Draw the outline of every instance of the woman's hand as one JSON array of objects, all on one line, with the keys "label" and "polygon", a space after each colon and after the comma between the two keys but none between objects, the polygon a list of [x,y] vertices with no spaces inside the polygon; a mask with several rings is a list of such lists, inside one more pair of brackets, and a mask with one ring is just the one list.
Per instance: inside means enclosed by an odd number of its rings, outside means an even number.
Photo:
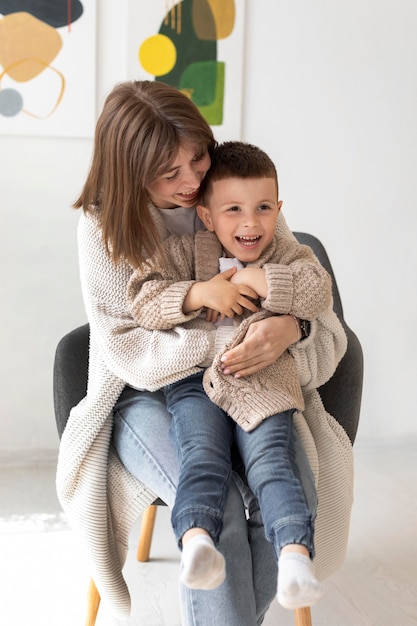
[{"label": "woman's hand", "polygon": [[289,315],[283,315],[266,318],[251,324],[242,343],[228,351],[222,357],[222,369],[225,374],[232,374],[237,378],[246,376],[258,372],[272,363],[293,343],[299,339],[299,331],[293,317]]}]

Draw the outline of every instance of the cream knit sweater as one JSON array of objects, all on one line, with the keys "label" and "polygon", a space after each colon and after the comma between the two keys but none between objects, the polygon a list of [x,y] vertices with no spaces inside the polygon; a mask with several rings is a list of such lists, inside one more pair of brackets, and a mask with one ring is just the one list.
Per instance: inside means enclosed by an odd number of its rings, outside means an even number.
[{"label": "cream knit sweater", "polygon": [[[250,324],[272,314],[289,314],[312,321],[332,305],[332,291],[331,278],[315,257],[311,249],[293,240],[276,235],[259,258],[247,267],[264,267],[269,294],[262,302],[262,309],[257,313],[233,318],[235,334],[214,357],[213,362],[205,372],[203,383],[207,395],[236,421],[243,430],[252,431],[267,417],[293,408],[302,411],[305,406],[295,362],[289,351],[285,351],[274,363],[255,374],[239,379],[223,375],[220,365],[221,355],[228,349],[242,342]],[[209,280],[219,273],[219,259],[223,252],[220,242],[214,233],[204,230],[191,235],[169,237],[164,243],[165,261],[150,262],[144,269],[135,271],[128,284],[128,297],[129,309],[139,326],[152,330],[171,329],[180,324],[185,324],[188,329],[194,328],[200,331],[202,340],[215,338],[214,325],[201,318],[202,308],[187,314],[183,313],[183,301],[194,282]],[[184,371],[177,368],[176,380],[184,378],[196,372],[199,368]]]},{"label": "cream knit sweater", "polygon": [[[91,572],[102,599],[117,618],[126,618],[130,611],[130,595],[121,571],[127,551],[129,533],[135,520],[157,496],[125,470],[109,445],[112,427],[112,410],[126,383],[139,388],[158,388],[173,380],[178,362],[184,370],[204,361],[210,346],[202,341],[199,332],[178,327],[165,331],[151,331],[138,327],[127,311],[126,298],[127,285],[133,270],[126,264],[113,265],[106,252],[97,218],[82,214],[79,221],[78,238],[81,284],[90,330],[90,356],[87,395],[71,412],[61,440],[57,471],[57,490],[60,501],[89,558]],[[317,575],[325,579],[343,563],[347,543],[353,486],[352,449],[347,435],[334,419],[325,412],[315,388],[325,383],[332,375],[346,348],[346,336],[336,316],[330,311],[313,322],[309,338],[290,348],[299,372],[306,407],[304,415],[298,414],[296,424],[316,478],[319,502],[315,537]],[[162,239],[168,235],[159,212],[153,209],[153,215]],[[282,215],[279,219],[279,231],[288,238],[292,236]],[[172,364],[172,354],[176,355],[174,372]],[[159,357],[155,368],[155,354]]]}]

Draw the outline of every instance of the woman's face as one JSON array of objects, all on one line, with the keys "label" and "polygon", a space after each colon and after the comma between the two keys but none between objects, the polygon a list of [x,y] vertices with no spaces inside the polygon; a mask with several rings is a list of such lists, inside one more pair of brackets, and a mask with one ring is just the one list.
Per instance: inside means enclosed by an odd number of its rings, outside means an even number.
[{"label": "woman's face", "polygon": [[147,188],[151,200],[158,208],[173,208],[178,206],[187,207],[191,207],[195,206],[200,185],[211,164],[209,155],[207,151],[202,153],[199,149],[197,150],[194,144],[182,144],[179,149],[177,156],[170,168],[162,175],[150,184]]}]

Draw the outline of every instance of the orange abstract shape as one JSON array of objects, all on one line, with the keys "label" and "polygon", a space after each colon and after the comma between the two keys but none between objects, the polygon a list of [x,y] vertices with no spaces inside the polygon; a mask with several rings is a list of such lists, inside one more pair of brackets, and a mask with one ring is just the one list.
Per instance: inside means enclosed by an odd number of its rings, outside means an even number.
[{"label": "orange abstract shape", "polygon": [[8,68],[7,72],[12,79],[18,82],[24,82],[32,79],[49,66],[62,47],[62,40],[60,35],[55,29],[26,12],[18,12],[7,15],[0,20],[0,63],[4,68]]},{"label": "orange abstract shape", "polygon": [[192,7],[192,21],[195,34],[197,38],[203,41],[217,41],[217,33],[216,24],[211,10],[207,0],[193,0]]},{"label": "orange abstract shape", "polygon": [[235,4],[234,0],[194,0],[193,5],[193,24],[196,35],[199,39],[207,41],[213,41],[226,38],[232,33],[235,22]]},{"label": "orange abstract shape", "polygon": [[[6,76],[10,77],[16,67],[27,63],[31,65],[36,65],[41,68],[37,74],[46,69],[49,71],[43,74],[41,78],[37,78],[36,83],[36,87],[33,91],[36,96],[39,92],[39,80],[44,80],[46,89],[45,87],[41,92],[46,95],[49,101],[45,102],[45,96],[42,100],[42,106],[44,110],[41,111],[36,103],[31,105],[30,93],[32,90],[32,85],[30,81],[25,81],[27,91],[25,99],[25,104],[29,99],[29,106],[35,106],[35,110],[28,110],[26,107],[22,108],[22,112],[32,117],[39,119],[45,119],[54,113],[61,101],[65,90],[65,79],[62,73],[58,70],[36,59],[23,59],[18,61],[13,65],[5,68],[0,75],[0,89],[2,89],[2,81]],[[55,80],[55,84],[50,80],[47,75],[49,73]]]},{"label": "orange abstract shape", "polygon": [[170,25],[171,29],[177,33],[177,34],[181,34],[182,28],[182,0],[176,4],[174,0],[166,0],[166,13],[164,21],[164,25],[166,26]]},{"label": "orange abstract shape", "polygon": [[190,88],[179,88],[179,90],[191,100],[192,100],[194,89]]}]

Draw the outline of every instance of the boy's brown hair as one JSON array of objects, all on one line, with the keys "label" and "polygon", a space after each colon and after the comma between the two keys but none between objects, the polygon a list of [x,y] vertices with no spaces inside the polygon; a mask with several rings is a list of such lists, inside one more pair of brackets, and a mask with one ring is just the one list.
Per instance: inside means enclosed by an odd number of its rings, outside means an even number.
[{"label": "boy's brown hair", "polygon": [[204,179],[200,188],[200,202],[206,205],[212,190],[212,183],[229,178],[273,178],[276,182],[278,198],[278,181],[277,172],[274,164],[270,157],[258,147],[248,143],[237,141],[228,141],[216,146],[211,155],[211,166]]}]

